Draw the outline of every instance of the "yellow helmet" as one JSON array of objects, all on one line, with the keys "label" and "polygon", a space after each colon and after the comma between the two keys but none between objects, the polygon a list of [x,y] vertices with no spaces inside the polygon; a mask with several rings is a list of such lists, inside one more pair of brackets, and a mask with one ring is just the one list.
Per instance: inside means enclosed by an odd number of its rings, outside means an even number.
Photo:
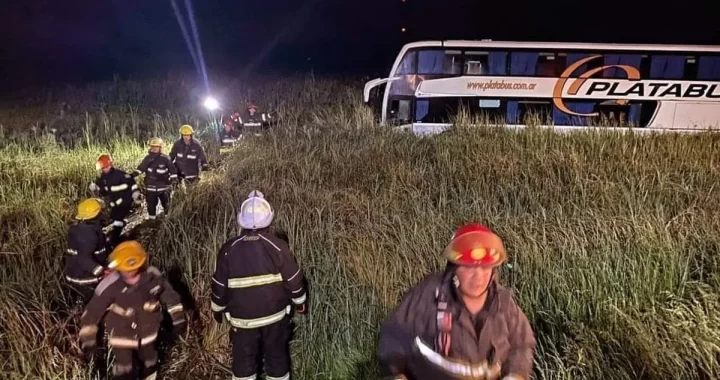
[{"label": "yellow helmet", "polygon": [[164,144],[163,140],[161,138],[157,137],[154,137],[150,139],[149,144],[150,147],[162,147]]},{"label": "yellow helmet", "polygon": [[180,129],[180,134],[183,135],[191,135],[194,133],[193,128],[189,125],[182,125]]},{"label": "yellow helmet", "polygon": [[134,240],[123,242],[117,245],[109,257],[109,263],[108,267],[123,272],[128,272],[136,270],[143,266],[147,259],[147,253],[140,243]]},{"label": "yellow helmet", "polygon": [[98,216],[102,209],[102,203],[97,199],[93,198],[89,198],[82,201],[78,204],[75,219],[80,220],[87,220],[92,219]]}]

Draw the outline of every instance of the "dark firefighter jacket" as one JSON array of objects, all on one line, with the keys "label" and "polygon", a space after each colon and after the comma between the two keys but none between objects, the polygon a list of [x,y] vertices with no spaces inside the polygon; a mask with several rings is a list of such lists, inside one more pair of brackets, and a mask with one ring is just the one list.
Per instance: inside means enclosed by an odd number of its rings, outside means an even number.
[{"label": "dark firefighter jacket", "polygon": [[291,304],[300,305],[307,301],[306,290],[304,286],[304,276],[286,243],[265,229],[257,231],[243,231],[239,236],[228,241],[222,246],[217,257],[215,273],[212,278],[211,289],[212,293],[211,307],[214,312],[225,312],[225,316],[233,327],[247,329],[266,326],[282,320],[291,311]]},{"label": "dark firefighter jacket", "polygon": [[99,281],[107,263],[108,252],[106,252],[106,236],[99,221],[95,220],[88,222],[77,222],[70,226],[67,237],[67,246],[65,260],[65,268],[64,273],[67,281],[75,284],[95,286]]},{"label": "dark firefighter jacket", "polygon": [[149,152],[140,164],[135,172],[135,177],[144,173],[146,174],[145,183],[147,191],[152,192],[160,192],[168,190],[170,188],[172,179],[177,178],[177,171],[175,166],[167,155],[160,153]]},{"label": "dark firefighter jacket", "polygon": [[[449,309],[452,313],[451,342],[448,359],[454,362],[462,362],[477,365],[487,361],[489,368],[499,364],[498,379],[512,374],[520,379],[529,379],[532,370],[536,341],[528,320],[514,299],[511,291],[494,282],[491,284],[486,305],[475,320],[457,297],[452,281],[442,281],[443,273],[430,275],[408,292],[400,303],[385,320],[380,336],[379,355],[382,376],[386,378],[403,375],[410,379],[452,379],[457,377],[449,376],[447,370],[427,359],[440,357],[435,346],[438,330],[438,310],[435,290],[444,291],[449,295]],[[416,342],[416,336],[433,352],[422,351]]]},{"label": "dark firefighter jacket", "polygon": [[223,129],[221,133],[221,145],[224,146],[232,146],[241,135],[239,131],[235,129],[231,129],[230,131]]},{"label": "dark firefighter jacket", "polygon": [[185,322],[181,299],[157,268],[150,267],[140,275],[141,277],[136,285],[127,285],[118,272],[114,272],[101,281],[81,318],[81,325],[80,338],[83,343],[83,347],[88,344],[94,346],[99,322],[104,318],[107,331],[109,331],[109,345],[115,348],[137,349],[152,343],[156,340],[162,319],[162,306],[165,306],[173,321],[173,325],[179,325]]},{"label": "dark firefighter jacket", "polygon": [[181,138],[174,143],[169,155],[171,160],[177,168],[178,174],[186,178],[193,178],[199,175],[200,168],[204,169],[208,168],[208,164],[204,150],[200,143],[194,139],[191,139],[189,143],[185,143],[183,139]]},{"label": "dark firefighter jacket", "polygon": [[94,183],[103,197],[107,197],[110,201],[110,206],[115,207],[125,203],[132,203],[133,200],[132,195],[134,192],[138,191],[138,187],[133,177],[122,170],[113,167],[106,173],[102,173],[98,179]]}]

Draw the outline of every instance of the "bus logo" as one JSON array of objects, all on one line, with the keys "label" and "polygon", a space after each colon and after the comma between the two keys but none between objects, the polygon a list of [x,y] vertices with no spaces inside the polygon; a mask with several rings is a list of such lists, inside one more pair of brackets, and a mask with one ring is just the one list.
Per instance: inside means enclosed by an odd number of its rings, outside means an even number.
[{"label": "bus logo", "polygon": [[[575,112],[569,109],[563,102],[562,93],[569,78],[575,70],[588,62],[602,57],[602,55],[595,55],[579,60],[568,67],[565,71],[561,73],[560,78],[556,83],[553,90],[553,104],[561,111],[567,114],[578,116],[599,116],[598,112],[584,114]],[[626,74],[628,80],[635,81],[640,80],[640,74],[638,69],[627,65],[607,65],[592,69],[582,74],[571,83],[567,93],[570,95],[576,95],[583,84],[592,76],[598,73],[611,68],[618,68],[623,70]],[[621,105],[627,104],[629,100],[618,100],[617,103]]]}]

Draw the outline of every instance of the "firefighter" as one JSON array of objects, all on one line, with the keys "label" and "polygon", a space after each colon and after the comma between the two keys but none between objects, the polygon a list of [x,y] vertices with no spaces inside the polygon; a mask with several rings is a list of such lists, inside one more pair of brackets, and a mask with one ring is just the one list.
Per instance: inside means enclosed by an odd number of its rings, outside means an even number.
[{"label": "firefighter", "polygon": [[150,150],[133,174],[136,177],[145,173],[146,175],[145,181],[148,219],[153,220],[156,218],[157,207],[159,202],[161,204],[165,214],[169,213],[169,206],[171,187],[177,180],[177,172],[175,166],[167,155],[162,153],[162,148],[164,143],[162,139],[155,137],[149,141]]},{"label": "firefighter", "polygon": [[91,300],[95,286],[99,283],[107,269],[107,241],[100,220],[103,205],[101,201],[93,198],[82,200],[78,205],[75,217],[76,222],[68,228],[67,241],[68,246],[66,252],[64,274],[69,287],[78,295],[83,307]]},{"label": "firefighter", "polygon": [[[173,321],[173,326],[175,334],[182,334],[187,324],[184,315],[180,298],[157,268],[146,266],[147,254],[144,248],[135,240],[121,243],[111,252],[109,265],[114,271],[99,284],[81,319],[81,329],[79,334],[82,348],[87,354],[96,348],[96,335],[99,323],[104,319],[106,328],[110,333],[108,342],[115,355],[113,374],[117,379],[154,379],[156,375],[158,357],[155,342],[157,338],[163,314],[161,305],[165,307]],[[136,356],[141,363],[135,363]],[[138,368],[141,374],[138,378]]]},{"label": "firefighter", "polygon": [[237,217],[241,232],[238,236],[226,242],[220,249],[211,283],[211,307],[217,322],[222,324],[224,316],[232,327],[230,334],[232,350],[232,372],[235,379],[255,379],[257,375],[257,357],[261,344],[263,348],[266,378],[270,380],[290,380],[291,362],[290,358],[291,318],[292,304],[298,314],[305,314],[307,299],[304,276],[286,242],[268,231],[274,216],[272,208],[259,191],[253,191],[241,206]]},{"label": "firefighter", "polygon": [[123,228],[127,223],[126,219],[132,210],[133,201],[139,199],[140,195],[139,188],[133,177],[122,170],[114,167],[112,158],[109,153],[103,153],[98,158],[96,162],[96,169],[101,171],[99,178],[93,183],[89,184],[91,192],[99,192],[100,195],[109,199],[110,211],[110,216],[113,221],[112,228],[111,246],[117,245],[120,240]]},{"label": "firefighter", "polygon": [[479,224],[470,224],[457,229],[444,253],[448,263],[444,272],[431,274],[409,291],[387,318],[382,327],[379,348],[381,375],[386,379],[453,379],[457,378],[527,380],[531,377],[536,344],[534,334],[527,318],[514,299],[512,292],[498,283],[495,269],[506,261],[507,255],[503,242],[493,231]]},{"label": "firefighter", "polygon": [[174,143],[169,156],[177,169],[179,178],[184,182],[193,183],[199,180],[199,175],[200,169],[204,171],[208,169],[208,164],[203,146],[197,140],[193,138],[194,131],[190,125],[183,125],[180,129],[181,138]]},{"label": "firefighter", "polygon": [[231,118],[227,118],[223,124],[224,128],[221,134],[221,147],[225,148],[233,147],[237,140],[241,138],[242,136],[240,132],[234,128],[233,121]]},{"label": "firefighter", "polygon": [[258,113],[258,106],[253,103],[249,103],[247,107],[247,112],[246,116],[242,119],[238,114],[238,121],[242,124],[243,128],[243,133],[247,133],[252,132],[258,135],[261,130],[267,129],[270,119],[269,115],[265,113]]}]

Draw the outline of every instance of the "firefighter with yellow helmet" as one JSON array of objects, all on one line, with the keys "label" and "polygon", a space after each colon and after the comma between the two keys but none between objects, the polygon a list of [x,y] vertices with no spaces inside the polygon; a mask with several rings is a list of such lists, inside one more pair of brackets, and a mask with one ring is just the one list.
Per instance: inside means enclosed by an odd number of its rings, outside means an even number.
[{"label": "firefighter with yellow helmet", "polygon": [[67,237],[67,248],[65,254],[64,276],[69,286],[78,296],[84,306],[91,300],[95,286],[100,282],[107,267],[107,239],[101,223],[103,204],[101,200],[93,198],[82,200],[78,205],[75,216],[75,221],[68,230]]},{"label": "firefighter with yellow helmet", "polygon": [[498,283],[495,269],[506,261],[507,253],[502,241],[490,228],[477,224],[470,224],[457,229],[445,251],[444,255],[448,263],[444,272],[431,274],[410,290],[387,318],[382,327],[379,346],[381,373],[384,379],[455,379],[460,378],[494,380],[527,380],[531,376],[536,343],[533,331],[527,318],[515,300],[512,292]]},{"label": "firefighter with yellow helmet", "polygon": [[94,192],[99,192],[100,195],[108,199],[110,208],[110,216],[113,221],[112,237],[111,244],[113,246],[119,243],[122,231],[127,223],[126,219],[132,211],[133,201],[139,199],[140,193],[139,188],[134,179],[131,175],[120,169],[114,167],[113,159],[109,153],[103,153],[96,159],[96,169],[100,171],[100,175],[95,182],[90,184],[90,190]]},{"label": "firefighter with yellow helmet", "polygon": [[169,212],[170,194],[172,185],[177,181],[177,171],[169,156],[162,153],[162,148],[164,144],[162,138],[155,137],[149,141],[150,150],[133,174],[134,178],[146,173],[145,184],[148,218],[152,220],[156,219],[157,207],[159,203],[162,205],[165,215]]},{"label": "firefighter with yellow helmet", "polygon": [[111,252],[109,267],[115,270],[99,284],[81,319],[80,341],[82,349],[87,353],[94,351],[97,345],[96,336],[99,323],[104,319],[106,328],[110,333],[108,342],[115,355],[113,374],[116,379],[154,379],[156,375],[158,354],[155,345],[162,319],[162,305],[166,308],[173,321],[174,331],[179,335],[185,330],[186,322],[180,297],[156,267],[147,266],[147,253],[140,243],[133,240],[121,243]]},{"label": "firefighter with yellow helmet", "polygon": [[177,169],[179,178],[184,181],[191,183],[198,181],[200,172],[208,169],[208,164],[204,149],[200,143],[193,137],[194,131],[190,125],[183,125],[180,129],[181,138],[175,141],[169,154],[169,156]]},{"label": "firefighter with yellow helmet", "polygon": [[270,232],[269,227],[274,217],[273,209],[260,191],[253,191],[243,203],[238,213],[238,223],[242,230],[238,236],[229,240],[221,247],[216,259],[216,268],[211,281],[211,308],[218,323],[226,319],[232,327],[230,334],[232,350],[232,371],[234,379],[256,379],[258,355],[262,346],[266,378],[273,380],[289,380],[291,365],[290,349],[291,327],[291,313],[293,306],[296,312],[303,314],[307,309],[307,295],[304,276],[287,243]]}]

